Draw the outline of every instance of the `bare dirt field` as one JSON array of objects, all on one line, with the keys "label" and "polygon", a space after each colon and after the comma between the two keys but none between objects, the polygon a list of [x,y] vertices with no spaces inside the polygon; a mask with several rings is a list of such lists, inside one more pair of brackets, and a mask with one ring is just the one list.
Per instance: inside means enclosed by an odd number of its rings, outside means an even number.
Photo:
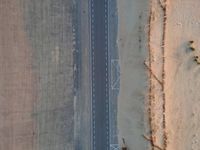
[{"label": "bare dirt field", "polygon": [[31,68],[31,47],[27,43],[26,36],[23,27],[22,15],[19,8],[19,1],[14,1],[10,0],[6,1],[1,0],[0,3],[0,67],[0,111],[0,149],[5,150],[22,150],[33,149],[34,135],[35,130],[34,126],[35,122],[32,117],[33,109],[35,98],[35,94],[36,90],[34,84],[35,80],[35,76]]},{"label": "bare dirt field", "polygon": [[74,150],[73,135],[74,126],[73,83],[73,66],[72,17],[72,2],[68,0],[64,2],[60,0],[54,1],[46,0],[42,1],[16,0],[0,0],[0,87],[0,150],[7,150]]},{"label": "bare dirt field", "polygon": [[144,115],[146,110],[145,106],[146,96],[145,92],[148,91],[148,77],[143,63],[147,56],[147,45],[146,47],[147,40],[144,29],[147,23],[148,9],[148,1],[134,0],[118,0],[118,19],[119,17],[118,40],[119,57],[120,67],[120,90],[118,100],[118,118],[119,140],[120,145],[122,143],[121,138],[124,137],[126,141],[128,148],[131,149],[145,150],[148,146],[148,141],[147,143],[141,135],[148,133],[148,130],[146,130],[145,120],[147,120]]},{"label": "bare dirt field", "polygon": [[[166,91],[166,125],[168,137],[168,145],[167,149],[172,150],[174,149],[179,150],[199,150],[200,146],[200,130],[199,121],[200,107],[199,102],[200,98],[199,89],[200,88],[199,77],[200,69],[198,63],[194,61],[194,56],[199,56],[200,52],[199,50],[200,46],[200,42],[199,38],[200,34],[199,30],[200,24],[200,15],[199,13],[200,1],[196,0],[186,1],[188,0],[178,0],[174,1],[169,1],[167,4],[167,14],[166,37],[165,53],[166,61],[165,69],[166,73]],[[190,46],[194,47],[196,50],[194,51],[190,50]],[[191,45],[189,43],[191,40],[195,42]]]},{"label": "bare dirt field", "polygon": [[[129,149],[149,149],[144,145],[149,142],[149,148],[157,150],[198,150],[200,146],[199,117],[200,108],[199,105],[199,94],[198,90],[200,85],[198,82],[199,70],[199,38],[200,16],[198,12],[200,4],[199,0],[159,0],[152,0],[147,3],[146,1],[129,0],[125,1],[118,1],[119,25],[119,32],[118,43],[120,55],[121,78],[121,82],[118,111],[118,126],[120,138],[125,137]],[[138,17],[141,12],[148,12],[143,21],[141,31],[144,31],[142,37],[146,37],[146,40],[141,40],[138,34],[137,29],[140,23]],[[142,49],[142,53],[139,53],[139,44],[137,42],[138,37],[146,47]],[[143,133],[144,140],[140,137]],[[146,127],[144,121],[148,124]],[[150,118],[145,120],[144,118]]]}]

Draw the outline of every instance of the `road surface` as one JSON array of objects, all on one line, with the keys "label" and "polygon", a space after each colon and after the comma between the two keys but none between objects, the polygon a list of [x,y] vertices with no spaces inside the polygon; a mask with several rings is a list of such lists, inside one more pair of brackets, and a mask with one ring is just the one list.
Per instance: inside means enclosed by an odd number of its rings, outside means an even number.
[{"label": "road surface", "polygon": [[92,150],[108,150],[109,148],[109,103],[108,74],[108,39],[108,19],[107,15],[108,9],[108,0],[92,0],[91,3],[91,42],[92,54],[91,52],[92,58],[92,142]]}]

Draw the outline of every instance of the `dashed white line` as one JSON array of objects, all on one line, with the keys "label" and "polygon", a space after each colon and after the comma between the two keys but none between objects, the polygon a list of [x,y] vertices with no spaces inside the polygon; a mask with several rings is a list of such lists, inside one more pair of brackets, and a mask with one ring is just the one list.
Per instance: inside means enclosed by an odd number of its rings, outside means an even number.
[{"label": "dashed white line", "polygon": [[[92,32],[92,39],[93,41],[94,39],[94,37]],[[93,44],[94,46],[94,42],[92,41],[92,46]]]},{"label": "dashed white line", "polygon": [[107,132],[107,136],[109,134],[108,130]]},{"label": "dashed white line", "polygon": [[107,19],[107,15],[106,13],[104,17]]},{"label": "dashed white line", "polygon": [[106,41],[108,38],[106,35],[105,37]]},{"label": "dashed white line", "polygon": [[[93,75],[92,76],[94,80],[94,76],[95,68],[94,66],[92,70],[93,71]],[[91,64],[94,65],[94,62]],[[94,81],[93,79],[92,81]]]},{"label": "dashed white line", "polygon": [[95,88],[94,87],[93,92],[95,92]]},{"label": "dashed white line", "polygon": [[[107,33],[108,35],[107,27],[108,29],[107,25],[105,27],[106,30],[105,31],[106,37],[105,35],[105,40],[106,48],[105,46],[106,53],[105,51],[106,58],[105,56],[106,62],[106,80],[105,78],[106,82],[106,88],[107,90],[108,88],[108,73],[107,75],[108,67],[108,62],[107,64],[108,58],[107,46],[108,44],[108,38]],[[93,122],[94,126],[93,127],[93,140],[94,138],[93,145],[94,147],[93,148],[94,150],[96,149],[95,132],[95,105],[93,105],[93,120],[94,118]],[[109,122],[109,118],[106,114],[106,129],[107,139],[108,139],[106,143],[107,143],[107,144],[109,148],[109,128],[108,126]],[[93,67],[92,69],[93,69],[92,75],[93,79],[92,81],[93,81],[92,87],[93,89],[93,93],[95,93],[94,74],[95,69],[94,64],[94,51],[93,52],[93,56],[92,60],[93,59],[92,63]],[[92,25],[92,49],[94,50],[94,34],[93,29],[94,31],[94,25]],[[108,113],[109,109],[108,110],[109,106],[109,100],[106,100],[106,113]],[[109,12],[108,11],[107,8],[108,7],[106,2],[105,5],[105,13]],[[105,15],[105,24],[107,24],[108,21],[107,19],[107,15]],[[94,4],[92,0],[92,13],[94,13],[94,8],[93,10]],[[90,22],[94,23],[94,14],[92,14],[92,21]],[[108,91],[106,90],[106,98],[108,95]],[[95,97],[95,94],[93,94],[93,98]],[[95,100],[93,99],[93,103],[95,103]]]},{"label": "dashed white line", "polygon": [[93,85],[93,89],[95,87],[94,83]]},{"label": "dashed white line", "polygon": [[107,26],[105,26],[105,30],[106,28],[105,32],[106,36],[108,32],[107,30]]}]

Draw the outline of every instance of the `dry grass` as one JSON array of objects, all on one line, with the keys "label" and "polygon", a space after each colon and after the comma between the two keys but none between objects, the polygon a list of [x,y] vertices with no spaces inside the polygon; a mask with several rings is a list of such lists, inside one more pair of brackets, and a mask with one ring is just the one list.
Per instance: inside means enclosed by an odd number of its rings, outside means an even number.
[{"label": "dry grass", "polygon": [[150,3],[150,11],[149,20],[148,25],[149,23],[148,37],[148,41],[149,57],[149,64],[148,66],[149,70],[148,68],[149,72],[149,100],[148,113],[149,119],[150,135],[150,140],[149,140],[151,145],[151,149],[154,150],[153,134],[152,123],[152,108],[151,110],[152,106],[152,78],[153,74],[151,73],[152,63],[152,50],[150,42],[151,36],[151,31],[152,15],[152,0]]},{"label": "dry grass", "polygon": [[[154,147],[160,150],[163,150],[163,148],[162,148],[154,143],[153,143],[152,147]],[[151,142],[151,139],[145,135],[142,135],[145,140],[146,138],[146,140]]]},{"label": "dry grass", "polygon": [[162,48],[161,46],[162,52],[162,84],[163,82],[162,86],[162,90],[163,96],[162,94],[163,100],[163,124],[164,136],[163,134],[164,150],[168,149],[167,148],[167,142],[166,127],[166,115],[165,117],[166,109],[166,103],[165,88],[165,45],[166,29],[167,13],[167,0],[164,0],[164,4],[163,6],[160,2],[160,7],[162,8],[163,14],[163,24],[162,39]]},{"label": "dry grass", "polygon": [[[163,20],[162,27],[162,37],[161,41],[162,43],[160,49],[161,47],[162,53],[162,78],[160,81],[158,78],[153,72],[152,69],[152,61],[153,53],[151,45],[151,32],[152,19],[153,15],[152,8],[153,8],[152,3],[153,1],[150,2],[150,8],[149,21],[148,40],[149,58],[149,62],[148,66],[145,62],[144,64],[147,68],[149,71],[149,106],[148,110],[149,118],[150,134],[150,138],[144,138],[149,140],[151,144],[152,150],[154,150],[154,146],[155,147],[159,149],[162,150],[166,150],[167,148],[167,143],[166,124],[166,118],[165,114],[166,110],[165,106],[166,106],[165,86],[165,44],[166,30],[167,12],[167,0],[165,0],[162,2],[159,0],[158,0],[158,4],[160,7],[162,11],[163,17],[162,15]],[[153,127],[154,123],[153,119],[152,106],[154,100],[155,102],[155,97],[153,96],[154,94],[152,88],[154,84],[152,83],[153,78],[161,85],[162,95],[163,104],[162,105],[162,116],[163,122],[162,120],[163,136],[163,148],[157,147],[155,145],[155,143],[153,139],[154,135]]]}]

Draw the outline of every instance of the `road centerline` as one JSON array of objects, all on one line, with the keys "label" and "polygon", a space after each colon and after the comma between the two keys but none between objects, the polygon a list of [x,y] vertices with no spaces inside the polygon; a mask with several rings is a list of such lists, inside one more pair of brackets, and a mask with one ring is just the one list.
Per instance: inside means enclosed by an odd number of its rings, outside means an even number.
[{"label": "road centerline", "polygon": [[108,75],[108,34],[108,23],[108,19],[107,15],[108,11],[108,1],[106,0],[92,0],[91,3],[91,21],[91,27],[92,59],[92,120],[93,124],[92,131],[93,137],[92,142],[93,140],[92,149],[95,150],[109,150],[109,91],[108,80],[109,82]]}]

